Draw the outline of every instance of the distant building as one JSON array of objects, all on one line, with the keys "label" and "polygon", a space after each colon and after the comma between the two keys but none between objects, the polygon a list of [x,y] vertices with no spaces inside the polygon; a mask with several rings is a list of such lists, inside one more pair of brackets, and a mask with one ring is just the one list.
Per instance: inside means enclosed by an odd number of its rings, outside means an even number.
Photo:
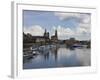
[{"label": "distant building", "polygon": [[45,31],[47,30],[45,28],[44,37],[49,38],[49,32]]},{"label": "distant building", "polygon": [[27,43],[31,43],[32,41],[32,35],[28,33],[26,35],[23,31],[23,42],[25,43],[29,42]]},{"label": "distant building", "polygon": [[58,42],[58,37],[57,30],[55,30],[55,35],[51,36],[51,41],[54,42]]},{"label": "distant building", "polygon": [[52,42],[55,43],[59,42],[58,38],[58,34],[56,29],[55,32],[55,34],[53,36],[52,35],[50,40],[49,35],[50,35],[49,32],[47,32],[46,28],[43,35],[44,36],[33,36],[30,34],[24,34],[23,32],[24,38],[23,36],[24,42],[29,42],[30,41],[36,43],[42,43],[40,44],[44,43],[42,44],[46,43],[47,43],[47,44]]},{"label": "distant building", "polygon": [[32,39],[36,41],[34,42],[49,42],[50,41],[49,36],[49,32],[46,31],[46,28],[43,36],[33,36],[33,38]]}]

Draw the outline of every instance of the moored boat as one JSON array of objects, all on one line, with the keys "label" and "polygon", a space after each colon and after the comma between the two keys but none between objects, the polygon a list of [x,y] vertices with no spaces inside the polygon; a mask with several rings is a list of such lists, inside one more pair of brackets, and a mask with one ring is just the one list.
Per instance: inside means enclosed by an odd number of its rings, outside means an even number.
[{"label": "moored boat", "polygon": [[87,45],[75,44],[71,46],[74,48],[86,48],[87,46]]}]

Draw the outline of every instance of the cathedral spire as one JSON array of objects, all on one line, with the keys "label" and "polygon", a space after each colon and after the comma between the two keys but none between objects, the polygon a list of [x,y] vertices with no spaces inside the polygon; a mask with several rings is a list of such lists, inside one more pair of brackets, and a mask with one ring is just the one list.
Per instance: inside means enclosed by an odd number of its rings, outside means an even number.
[{"label": "cathedral spire", "polygon": [[49,38],[49,31],[48,33],[46,29],[45,28],[44,37]]},{"label": "cathedral spire", "polygon": [[46,30],[45,28],[44,37],[46,34]]},{"label": "cathedral spire", "polygon": [[55,33],[56,38],[58,38],[57,30],[56,28]]},{"label": "cathedral spire", "polygon": [[45,32],[46,34],[46,30],[45,28]]}]

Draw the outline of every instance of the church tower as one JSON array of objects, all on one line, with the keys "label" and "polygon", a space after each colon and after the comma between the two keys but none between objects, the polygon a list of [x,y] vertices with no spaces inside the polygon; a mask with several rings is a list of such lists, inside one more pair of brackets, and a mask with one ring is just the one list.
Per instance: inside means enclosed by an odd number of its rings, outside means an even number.
[{"label": "church tower", "polygon": [[51,40],[53,43],[57,43],[58,41],[58,34],[56,29],[55,31],[55,35],[51,36]]},{"label": "church tower", "polygon": [[47,30],[45,28],[44,37],[49,38],[49,32],[45,31]]},{"label": "church tower", "polygon": [[44,36],[46,36],[46,30],[45,28]]},{"label": "church tower", "polygon": [[56,31],[55,29],[55,36],[57,40],[58,38],[57,29]]}]

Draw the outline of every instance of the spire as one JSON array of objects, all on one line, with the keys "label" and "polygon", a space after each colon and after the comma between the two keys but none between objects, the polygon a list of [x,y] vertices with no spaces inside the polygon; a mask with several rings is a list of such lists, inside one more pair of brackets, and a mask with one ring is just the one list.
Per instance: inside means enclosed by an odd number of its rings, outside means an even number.
[{"label": "spire", "polygon": [[45,28],[44,37],[46,34],[46,30]]},{"label": "spire", "polygon": [[45,32],[46,34],[46,30],[45,28]]},{"label": "spire", "polygon": [[45,28],[44,37],[50,38],[49,37],[49,31],[48,33],[46,29]]},{"label": "spire", "polygon": [[56,38],[58,35],[57,34],[57,30],[55,30],[55,34]]}]

